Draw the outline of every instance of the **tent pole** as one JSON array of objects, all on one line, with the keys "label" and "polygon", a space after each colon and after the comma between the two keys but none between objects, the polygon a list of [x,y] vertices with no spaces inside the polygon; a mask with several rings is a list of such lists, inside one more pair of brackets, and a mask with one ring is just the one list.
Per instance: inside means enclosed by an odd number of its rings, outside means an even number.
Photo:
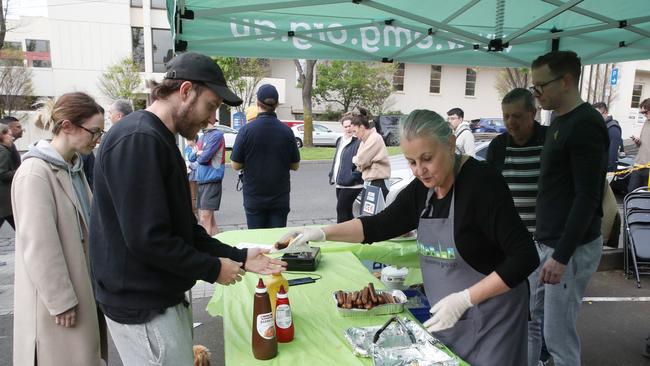
[{"label": "tent pole", "polygon": [[563,4],[563,5],[548,13],[518,30],[510,34],[504,39],[503,43],[508,43],[513,40],[542,24],[564,12],[582,2],[584,0],[575,0],[568,2]]},{"label": "tent pole", "polygon": [[202,17],[218,15],[227,15],[236,13],[253,12],[259,12],[267,10],[274,10],[292,8],[301,8],[320,5],[337,4],[351,2],[348,0],[294,0],[292,1],[288,1],[276,3],[263,3],[248,5],[202,9],[194,9],[195,13],[197,17]]},{"label": "tent pole", "polygon": [[[611,22],[599,25],[586,27],[568,31],[563,31],[563,37],[567,37],[577,35],[581,35],[587,33],[591,33],[609,29],[618,28],[620,27],[620,21],[613,21]],[[551,34],[541,34],[532,36],[522,37],[509,43],[513,45],[535,42],[549,39],[555,37]],[[650,22],[650,16],[644,16],[627,20],[628,27],[633,24],[641,24]]]},{"label": "tent pole", "polygon": [[[575,7],[569,10],[571,11],[603,22],[605,23],[616,22],[618,21],[616,20],[591,11],[583,9],[579,7]],[[650,38],[650,32],[640,28],[632,26],[629,26],[622,28],[628,31]],[[562,2],[557,0],[541,0],[550,4],[558,6],[562,4]]]},{"label": "tent pole", "polygon": [[369,2],[362,2],[361,5],[367,6],[403,17],[414,21],[433,26],[434,28],[438,28],[454,34],[461,37],[478,42],[482,45],[486,45],[490,41],[486,38],[461,29],[424,17],[389,6],[371,1]]},{"label": "tent pole", "polygon": [[[620,41],[618,45],[603,49],[582,57],[583,60],[591,58],[597,56],[601,56],[605,54],[613,51],[623,47],[629,47],[633,46],[636,42],[645,40],[647,38],[643,37],[640,37],[636,39],[629,42],[624,41]],[[636,46],[638,48],[643,49],[647,49],[646,47]]]}]

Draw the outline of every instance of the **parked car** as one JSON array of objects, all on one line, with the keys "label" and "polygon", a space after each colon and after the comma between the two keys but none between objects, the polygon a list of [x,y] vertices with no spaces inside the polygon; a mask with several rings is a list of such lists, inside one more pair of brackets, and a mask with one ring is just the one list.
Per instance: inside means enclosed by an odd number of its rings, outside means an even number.
[{"label": "parked car", "polygon": [[[337,139],[343,136],[343,132],[336,132],[325,126],[321,124],[315,123],[313,125],[313,132],[312,137],[314,146],[336,146]],[[299,148],[303,146],[304,138],[304,125],[298,125],[291,127],[291,131],[292,130],[296,139],[297,144]]]},{"label": "parked car", "polygon": [[226,144],[226,149],[232,149],[233,146],[236,138],[237,132],[238,131],[228,126],[222,125],[216,125],[216,128],[224,134],[225,146]]},{"label": "parked car", "polygon": [[477,141],[475,144],[475,158],[480,161],[485,161],[486,159],[488,148],[491,141],[492,140],[485,140],[481,141]]},{"label": "parked car", "polygon": [[480,118],[480,119],[471,120],[470,127],[473,133],[501,133],[506,132],[506,128],[504,123],[503,118]]},{"label": "parked car", "polygon": [[380,115],[373,119],[374,126],[379,134],[383,137],[386,146],[398,146],[400,142],[398,128],[400,119],[405,115]]}]

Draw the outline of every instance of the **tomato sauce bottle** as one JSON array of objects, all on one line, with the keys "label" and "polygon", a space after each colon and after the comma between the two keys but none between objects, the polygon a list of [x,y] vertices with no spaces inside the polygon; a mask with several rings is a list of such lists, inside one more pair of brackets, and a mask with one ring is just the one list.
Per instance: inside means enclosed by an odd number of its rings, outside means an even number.
[{"label": "tomato sauce bottle", "polygon": [[277,354],[277,342],[273,317],[269,295],[261,277],[255,290],[253,315],[252,334],[252,350],[255,358],[261,360],[266,360],[274,358]]},{"label": "tomato sauce bottle", "polygon": [[284,343],[291,342],[294,337],[294,326],[292,318],[292,314],[287,293],[285,291],[284,286],[280,286],[280,290],[277,294],[276,310],[275,315],[275,322],[277,333],[277,342]]}]

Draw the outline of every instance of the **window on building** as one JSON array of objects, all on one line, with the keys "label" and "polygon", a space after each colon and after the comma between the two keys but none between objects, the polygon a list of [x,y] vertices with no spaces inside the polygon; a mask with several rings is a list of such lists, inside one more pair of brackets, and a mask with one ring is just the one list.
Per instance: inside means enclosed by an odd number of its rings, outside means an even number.
[{"label": "window on building", "polygon": [[0,66],[19,66],[24,65],[24,54],[22,50],[22,42],[17,42],[5,41],[2,50],[0,50]]},{"label": "window on building", "polygon": [[438,65],[431,65],[430,86],[430,93],[432,93],[439,94],[441,89],[441,74],[442,66]]},{"label": "window on building", "polygon": [[27,61],[27,67],[37,67],[48,68],[52,67],[51,62],[50,48],[50,44],[49,40],[33,40],[25,39],[26,46],[26,50],[25,57]]},{"label": "window on building", "polygon": [[166,0],[151,0],[151,8],[158,9],[166,9]]},{"label": "window on building", "polygon": [[634,84],[632,94],[631,108],[639,108],[640,101],[643,94],[643,84]]},{"label": "window on building", "polygon": [[466,71],[466,78],[465,95],[468,96],[475,96],[476,80],[476,76],[477,74],[476,69],[471,68],[467,68]]},{"label": "window on building", "polygon": [[140,27],[132,27],[132,57],[134,61],[138,66],[138,70],[143,73],[145,70],[144,61],[145,63],[144,46],[144,28]]},{"label": "window on building", "polygon": [[130,1],[131,7],[142,7],[143,5],[143,1],[141,0],[132,0]]},{"label": "window on building", "polygon": [[170,29],[152,29],[152,50],[153,72],[166,72],[165,63],[173,57],[173,49]]},{"label": "window on building", "polygon": [[393,86],[396,91],[403,91],[404,89],[404,84],[405,64],[403,63],[399,63],[393,75]]}]

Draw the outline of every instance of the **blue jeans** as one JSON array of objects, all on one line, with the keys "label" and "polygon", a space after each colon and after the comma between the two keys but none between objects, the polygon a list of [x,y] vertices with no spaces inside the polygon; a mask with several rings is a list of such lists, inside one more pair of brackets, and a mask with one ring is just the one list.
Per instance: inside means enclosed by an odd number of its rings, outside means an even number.
[{"label": "blue jeans", "polygon": [[290,210],[289,208],[277,209],[255,209],[245,208],[248,229],[269,228],[286,227],[288,214]]},{"label": "blue jeans", "polygon": [[528,336],[528,366],[537,366],[540,356],[542,339],[541,330],[543,318],[544,336],[548,350],[553,358],[556,366],[580,366],[580,341],[576,326],[576,322],[582,298],[591,275],[595,272],[598,266],[602,252],[602,236],[590,242],[577,247],[567,266],[559,284],[552,285],[539,283],[539,276],[544,263],[552,256],[554,249],[542,244],[537,244],[537,248],[540,259],[540,265],[529,277],[531,289],[530,300],[531,319],[529,323]]},{"label": "blue jeans", "polygon": [[142,366],[153,365],[160,366],[193,365],[192,334],[192,316],[190,308],[182,303],[175,306],[167,308],[164,313],[156,316],[145,324],[124,324],[118,323],[106,317],[107,324],[114,342],[124,366]]}]

